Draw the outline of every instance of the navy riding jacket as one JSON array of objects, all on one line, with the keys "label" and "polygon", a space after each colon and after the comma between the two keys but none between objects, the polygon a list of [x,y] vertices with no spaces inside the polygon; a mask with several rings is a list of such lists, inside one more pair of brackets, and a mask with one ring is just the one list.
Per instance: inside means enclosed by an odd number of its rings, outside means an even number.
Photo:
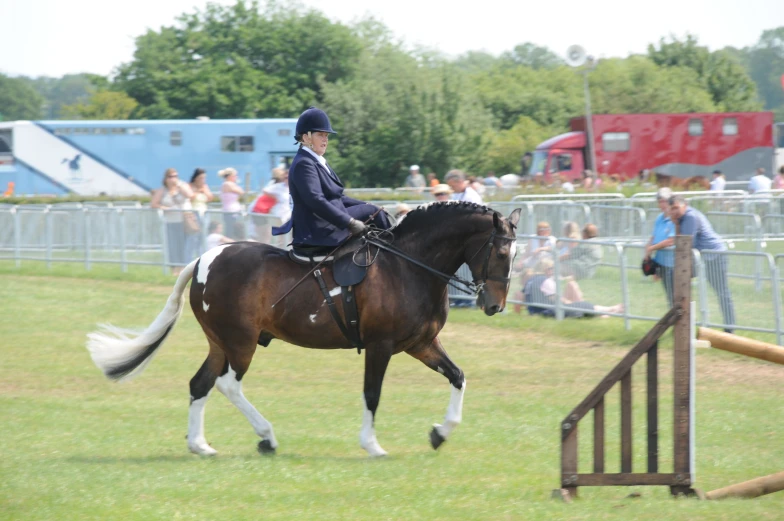
[{"label": "navy riding jacket", "polygon": [[358,212],[349,213],[348,208],[367,204],[343,195],[344,187],[337,175],[329,166],[322,166],[310,152],[300,149],[293,160],[289,172],[289,186],[293,207],[291,219],[279,228],[273,228],[273,234],[278,235],[287,233],[293,228],[293,245],[337,246],[351,235],[347,229],[350,219]]}]

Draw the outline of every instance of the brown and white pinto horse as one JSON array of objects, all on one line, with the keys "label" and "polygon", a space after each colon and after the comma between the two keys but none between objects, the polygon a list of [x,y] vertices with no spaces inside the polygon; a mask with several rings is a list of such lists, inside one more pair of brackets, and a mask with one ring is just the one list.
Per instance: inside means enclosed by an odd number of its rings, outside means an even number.
[{"label": "brown and white pinto horse", "polygon": [[[215,385],[247,418],[260,438],[259,451],[272,453],[278,445],[271,425],[242,394],[241,383],[259,344],[266,345],[274,338],[303,347],[319,349],[352,349],[327,308],[315,280],[306,280],[274,308],[270,307],[308,272],[309,267],[293,263],[284,251],[264,244],[246,242],[217,246],[189,264],[180,275],[164,309],[146,330],[136,335],[106,325],[104,332],[89,333],[88,348],[96,365],[112,380],[121,380],[140,372],[170,333],[181,313],[186,285],[191,277],[190,305],[209,342],[209,355],[190,383],[191,399],[187,440],[190,451],[202,455],[216,454],[204,436],[204,409],[210,391]],[[435,424],[429,438],[436,449],[461,421],[463,397],[466,385],[463,372],[451,361],[437,337],[446,321],[449,307],[445,281],[419,266],[383,250],[355,292],[359,310],[361,337],[365,347],[364,411],[359,443],[372,457],[386,454],[375,437],[374,418],[379,402],[383,378],[392,354],[405,352],[446,377],[451,385],[451,397],[443,425]],[[504,310],[516,245],[515,231],[521,210],[514,210],[508,219],[485,207],[469,203],[436,203],[411,212],[393,231],[394,245],[408,256],[449,275],[467,262],[480,289],[478,302],[488,316]],[[342,290],[334,284],[329,266],[321,271],[334,296]]]}]

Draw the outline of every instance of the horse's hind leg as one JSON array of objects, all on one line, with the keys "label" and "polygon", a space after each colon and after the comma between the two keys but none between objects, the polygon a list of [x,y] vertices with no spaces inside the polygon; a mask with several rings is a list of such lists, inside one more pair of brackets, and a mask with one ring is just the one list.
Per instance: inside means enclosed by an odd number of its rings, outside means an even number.
[{"label": "horse's hind leg", "polygon": [[219,375],[225,371],[226,359],[220,347],[210,341],[210,353],[195,376],[190,380],[190,403],[187,441],[189,450],[195,454],[206,455],[216,454],[215,450],[207,443],[204,433],[204,415],[206,403],[210,393]]},{"label": "horse's hind leg", "polygon": [[461,423],[463,398],[466,387],[466,382],[462,370],[453,363],[443,348],[438,338],[435,338],[430,344],[407,351],[410,355],[424,363],[428,367],[444,375],[449,381],[452,387],[450,402],[445,417],[443,425],[435,424],[430,434],[431,444],[435,450],[446,440],[454,429]]},{"label": "horse's hind leg", "polygon": [[[256,339],[252,336],[246,341],[232,343],[233,346],[244,346],[227,353],[228,363],[225,371],[216,381],[217,388],[222,393],[245,415],[258,436],[262,438],[258,445],[259,453],[273,453],[278,445],[271,423],[265,419],[243,394],[241,381],[248,369],[256,348]],[[236,339],[239,335],[232,335]]]}]

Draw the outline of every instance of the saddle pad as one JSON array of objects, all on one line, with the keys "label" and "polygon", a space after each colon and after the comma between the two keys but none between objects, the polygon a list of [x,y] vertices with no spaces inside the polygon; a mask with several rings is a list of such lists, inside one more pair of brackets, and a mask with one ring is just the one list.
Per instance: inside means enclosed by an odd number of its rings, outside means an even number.
[{"label": "saddle pad", "polygon": [[[337,285],[342,286],[352,286],[358,284],[365,278],[367,271],[367,267],[355,265],[353,258],[353,253],[349,253],[340,257],[333,262],[333,277]],[[363,261],[365,256],[360,256]]]}]

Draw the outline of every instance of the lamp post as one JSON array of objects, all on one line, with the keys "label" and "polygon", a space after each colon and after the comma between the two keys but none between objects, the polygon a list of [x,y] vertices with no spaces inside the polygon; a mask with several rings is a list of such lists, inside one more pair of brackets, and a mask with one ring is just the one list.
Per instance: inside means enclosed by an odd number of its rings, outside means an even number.
[{"label": "lamp post", "polygon": [[594,174],[598,176],[598,168],[596,162],[593,128],[588,78],[588,74],[595,69],[597,61],[592,56],[588,56],[581,70],[584,82],[585,107],[586,115],[586,137],[590,161],[590,168]]},{"label": "lamp post", "polygon": [[586,159],[589,163],[589,167],[594,173],[598,175],[596,162],[593,130],[588,79],[588,74],[597,66],[597,61],[594,57],[587,54],[584,48],[578,45],[572,45],[567,49],[566,58],[567,63],[583,75],[585,101],[586,125],[586,145],[588,148],[588,155]]}]

